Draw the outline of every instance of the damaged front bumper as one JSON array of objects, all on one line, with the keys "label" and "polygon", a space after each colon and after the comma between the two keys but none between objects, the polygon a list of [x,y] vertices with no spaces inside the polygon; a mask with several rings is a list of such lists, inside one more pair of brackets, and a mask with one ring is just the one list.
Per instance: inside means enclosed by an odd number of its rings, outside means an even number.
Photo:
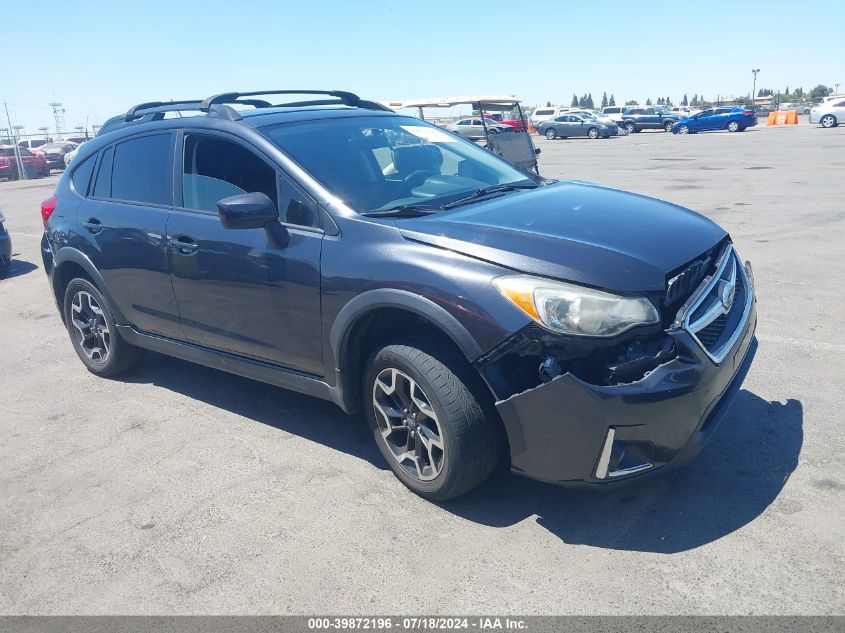
[{"label": "damaged front bumper", "polygon": [[591,384],[569,372],[495,403],[509,435],[512,470],[540,480],[565,485],[605,485],[660,471],[683,463],[695,456],[712,434],[741,386],[756,351],[756,300],[752,299],[731,348],[718,363],[708,356],[688,330],[678,327],[665,331],[673,339],[677,356],[656,367],[639,380],[622,384],[601,385]]}]

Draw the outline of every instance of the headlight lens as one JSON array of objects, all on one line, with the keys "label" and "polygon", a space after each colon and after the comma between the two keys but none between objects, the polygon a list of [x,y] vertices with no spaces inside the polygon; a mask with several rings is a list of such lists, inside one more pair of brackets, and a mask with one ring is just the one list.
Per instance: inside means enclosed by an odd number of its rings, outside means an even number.
[{"label": "headlight lens", "polygon": [[540,324],[554,331],[571,335],[601,337],[613,336],[637,325],[655,324],[659,322],[659,316],[653,304],[644,297],[624,297],[572,284],[523,275],[498,277],[492,281],[501,294]]}]

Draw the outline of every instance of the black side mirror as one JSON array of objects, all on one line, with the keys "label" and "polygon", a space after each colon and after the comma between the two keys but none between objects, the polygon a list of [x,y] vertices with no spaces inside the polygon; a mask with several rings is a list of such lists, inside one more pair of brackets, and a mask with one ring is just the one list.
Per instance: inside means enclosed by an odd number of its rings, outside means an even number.
[{"label": "black side mirror", "polygon": [[232,229],[241,229],[262,228],[268,223],[278,219],[278,214],[270,198],[265,193],[255,192],[231,196],[218,201],[217,205],[219,218],[224,227]]},{"label": "black side mirror", "polygon": [[278,213],[272,201],[266,194],[259,192],[253,192],[228,197],[218,201],[218,216],[223,226],[229,229],[247,229],[264,228],[277,247],[284,248],[290,240],[290,235],[286,228],[278,220]]}]

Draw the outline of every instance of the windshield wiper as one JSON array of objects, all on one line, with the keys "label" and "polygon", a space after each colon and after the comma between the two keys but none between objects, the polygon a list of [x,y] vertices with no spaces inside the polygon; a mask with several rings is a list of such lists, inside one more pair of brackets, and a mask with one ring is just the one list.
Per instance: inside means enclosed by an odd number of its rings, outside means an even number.
[{"label": "windshield wiper", "polygon": [[417,217],[434,213],[443,209],[438,206],[424,205],[412,203],[399,205],[385,209],[380,209],[361,213],[361,215],[372,217]]},{"label": "windshield wiper", "polygon": [[457,199],[451,202],[442,205],[441,209],[449,209],[472,202],[483,197],[497,193],[501,193],[518,190],[533,189],[540,186],[532,181],[531,183],[513,183],[493,185],[478,189],[466,196]]}]

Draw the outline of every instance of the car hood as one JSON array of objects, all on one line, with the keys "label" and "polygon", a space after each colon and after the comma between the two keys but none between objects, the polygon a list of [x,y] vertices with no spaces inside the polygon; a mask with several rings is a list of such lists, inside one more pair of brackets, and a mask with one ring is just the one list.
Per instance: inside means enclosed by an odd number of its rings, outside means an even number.
[{"label": "car hood", "polygon": [[668,274],[687,264],[725,238],[726,232],[707,218],[676,205],[639,195],[581,182],[565,181],[533,190],[518,192],[433,215],[399,221],[397,225],[405,238],[444,248],[519,271],[617,291],[644,292],[665,290]]}]

